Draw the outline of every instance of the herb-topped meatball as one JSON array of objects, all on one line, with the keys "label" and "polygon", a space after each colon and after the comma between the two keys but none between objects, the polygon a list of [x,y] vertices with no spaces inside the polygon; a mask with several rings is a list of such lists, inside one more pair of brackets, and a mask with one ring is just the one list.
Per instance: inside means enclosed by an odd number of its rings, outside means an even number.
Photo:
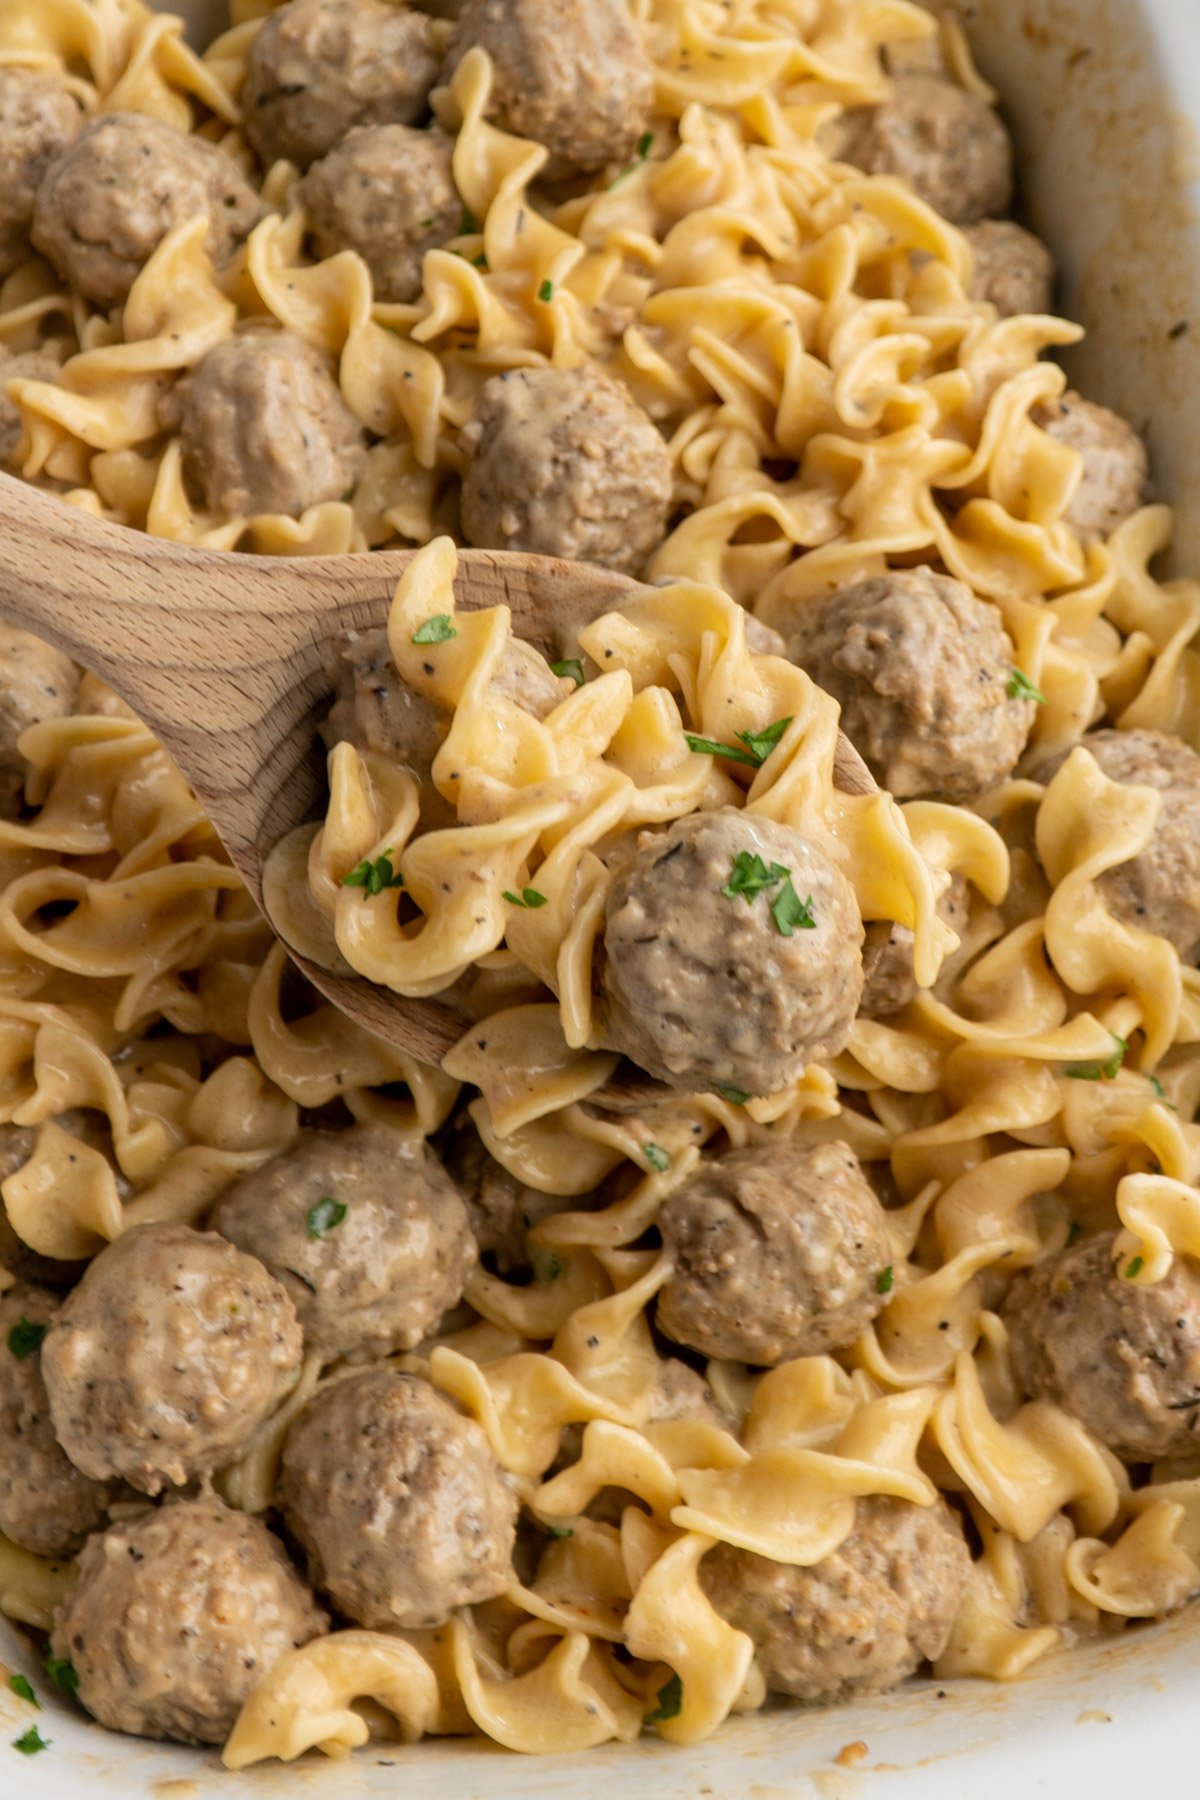
[{"label": "herb-topped meatball", "polygon": [[41,71],[15,65],[0,67],[0,166],[5,174],[0,196],[0,279],[6,278],[29,252],[29,235],[37,191],[49,163],[66,149],[80,129],[83,115],[78,101],[57,79]]},{"label": "herb-topped meatball", "polygon": [[364,434],[342,397],[326,358],[310,344],[286,331],[253,328],[216,345],[164,404],[164,423],[179,421],[186,477],[211,511],[226,519],[275,513],[299,518],[310,506],[347,497],[366,467]]},{"label": "herb-topped meatball", "polygon": [[448,49],[443,78],[448,80],[466,52],[477,45],[488,53],[494,70],[489,112],[502,129],[544,145],[551,152],[546,172],[553,177],[575,171],[594,171],[632,157],[649,122],[653,99],[653,72],[633,25],[627,0],[465,0]]},{"label": "herb-topped meatball", "polygon": [[316,1396],[292,1427],[285,1444],[279,1498],[290,1531],[307,1552],[312,1579],[348,1617],[375,1629],[413,1629],[443,1624],[456,1608],[496,1597],[511,1583],[517,1502],[480,1427],[424,1380],[384,1366],[333,1383]]},{"label": "herb-topped meatball", "polygon": [[105,1524],[112,1491],[105,1484],[89,1479],[70,1462],[55,1436],[41,1366],[41,1343],[59,1308],[59,1298],[43,1289],[17,1284],[0,1299],[0,1531],[15,1543],[44,1557],[65,1557],[76,1553],[90,1533]]},{"label": "herb-topped meatball", "polygon": [[700,1579],[715,1608],[734,1626],[751,1636],[767,1689],[812,1702],[841,1702],[892,1688],[945,1650],[965,1593],[971,1558],[957,1517],[941,1498],[929,1508],[891,1497],[859,1499],[854,1530],[839,1549],[809,1568],[780,1564],[733,1546],[720,1543],[700,1564]]},{"label": "herb-topped meatball", "polygon": [[[1139,729],[1127,731],[1105,730],[1088,733],[1077,745],[1090,753],[1108,779],[1119,783],[1153,787],[1163,798],[1150,843],[1135,857],[1101,873],[1096,883],[1107,905],[1121,922],[1169,940],[1185,964],[1200,964],[1200,756],[1181,740],[1160,732]],[[1049,782],[1070,752],[1063,752],[1035,770],[1038,779]]]},{"label": "herb-topped meatball", "polygon": [[260,218],[263,204],[234,161],[221,149],[194,135],[185,135],[158,120],[136,112],[100,115],[85,126],[68,149],[49,165],[37,195],[32,234],[34,243],[73,287],[104,308],[123,304],[139,272],[171,229],[200,216],[209,219],[207,250],[216,265],[223,263]]},{"label": "herb-topped meatball", "polygon": [[462,229],[463,207],[452,178],[451,141],[441,132],[393,124],[356,129],[311,168],[298,188],[317,255],[324,258],[349,249],[362,257],[371,272],[375,299],[386,302],[412,302],[421,292],[424,254],[445,244]]},{"label": "herb-topped meatball", "polygon": [[891,1260],[884,1212],[855,1155],[841,1142],[798,1147],[785,1141],[738,1151],[704,1164],[669,1196],[657,1221],[674,1270],[658,1298],[657,1323],[661,1332],[707,1356],[769,1367],[796,1357],[822,1354],[854,1341],[885,1304],[878,1281]]},{"label": "herb-topped meatball", "polygon": [[974,262],[969,291],[972,298],[994,305],[1001,317],[1051,312],[1055,271],[1051,252],[1035,235],[1013,221],[990,219],[965,227],[964,232],[973,253]]},{"label": "herb-topped meatball", "polygon": [[895,79],[891,97],[877,106],[852,110],[843,120],[837,150],[840,157],[870,174],[897,176],[907,181],[927,204],[952,223],[965,224],[1008,211],[1013,195],[1013,151],[1008,132],[993,107],[983,98],[934,73],[908,73]]},{"label": "herb-topped meatball", "polygon": [[962,582],[924,567],[871,577],[805,602],[787,644],[790,656],[841,706],[841,725],[879,783],[900,800],[923,795],[958,801],[968,801],[1009,776],[1023,751],[1034,718],[1035,702],[1010,695],[1016,654],[997,607],[977,598]]},{"label": "herb-topped meatball", "polygon": [[355,127],[388,124],[416,124],[425,118],[440,59],[438,29],[423,12],[380,0],[293,0],[267,16],[250,47],[241,99],[245,136],[265,167],[285,158],[302,170],[334,148]]},{"label": "herb-topped meatball", "polygon": [[853,888],[822,852],[791,828],[737,808],[686,815],[661,833],[646,834],[619,868],[608,896],[602,956],[602,1013],[606,1040],[658,1079],[685,1091],[724,1087],[743,1097],[773,1093],[795,1080],[810,1061],[834,1055],[845,1047],[861,997],[863,928]]},{"label": "herb-topped meatball", "polygon": [[80,1559],[78,1584],[58,1610],[51,1639],[52,1654],[73,1665],[81,1704],[106,1727],[139,1736],[214,1745],[226,1739],[245,1700],[280,1657],[325,1632],[328,1622],[289,1562],[278,1539],[256,1518],[231,1510],[212,1496],[173,1501],[126,1519],[90,1540]]},{"label": "herb-topped meatball", "polygon": [[21,734],[31,726],[71,714],[80,680],[75,666],[67,656],[27,632],[0,622],[0,817],[14,818],[19,815],[27,765],[17,746]]},{"label": "herb-topped meatball", "polygon": [[1026,1395],[1059,1403],[1119,1456],[1137,1463],[1195,1448],[1200,1427],[1200,1278],[1190,1261],[1177,1256],[1168,1275],[1157,1284],[1139,1285],[1129,1279],[1115,1257],[1116,1233],[1107,1233],[1082,1241],[1018,1277],[1004,1307],[1015,1373]]},{"label": "herb-topped meatball", "polygon": [[514,550],[595,563],[629,574],[638,571],[664,535],[672,491],[671,457],[664,439],[621,384],[591,364],[574,369],[516,369],[489,379],[481,393],[472,419],[459,438],[470,459],[462,492],[462,532],[469,543],[479,547]]},{"label": "herb-topped meatball", "polygon": [[304,1334],[306,1353],[318,1353],[328,1362],[339,1356],[381,1356],[415,1347],[459,1300],[475,1253],[466,1211],[458,1192],[432,1153],[385,1126],[366,1125],[333,1132],[310,1132],[265,1167],[234,1184],[211,1215],[212,1228],[264,1263],[290,1295]]},{"label": "herb-topped meatball", "polygon": [[1150,468],[1144,443],[1130,425],[1113,410],[1085,400],[1072,390],[1057,400],[1040,405],[1033,414],[1034,421],[1056,441],[1078,451],[1083,461],[1080,480],[1063,519],[1086,541],[1107,537],[1146,502]]},{"label": "herb-topped meatball", "polygon": [[97,1481],[119,1476],[146,1494],[208,1475],[233,1460],[294,1384],[301,1359],[301,1334],[291,1300],[262,1264],[215,1235],[164,1222],[135,1227],[117,1239],[96,1257],[53,1321],[43,1345],[42,1363],[56,1434],[74,1464]]}]

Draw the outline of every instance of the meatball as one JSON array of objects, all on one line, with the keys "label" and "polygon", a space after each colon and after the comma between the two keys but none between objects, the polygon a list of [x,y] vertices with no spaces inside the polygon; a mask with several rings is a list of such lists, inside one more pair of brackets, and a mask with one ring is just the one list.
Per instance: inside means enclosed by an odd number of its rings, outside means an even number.
[{"label": "meatball", "polygon": [[974,263],[968,291],[972,299],[994,305],[1001,317],[1049,313],[1052,307],[1055,270],[1051,253],[1038,237],[1013,221],[989,219],[966,227],[964,232],[973,253]]},{"label": "meatball", "polygon": [[311,168],[298,187],[316,253],[323,258],[348,249],[355,252],[368,264],[377,301],[410,302],[421,294],[424,253],[445,244],[461,230],[463,207],[454,184],[450,141],[443,133],[394,124],[358,128]]},{"label": "meatball", "polygon": [[443,78],[448,80],[466,52],[476,45],[487,51],[494,69],[489,112],[502,129],[545,146],[551,155],[545,172],[553,178],[574,171],[596,171],[611,162],[630,160],[649,122],[653,101],[653,71],[632,22],[627,0],[468,0],[462,8],[448,48]]},{"label": "meatball", "polygon": [[598,564],[625,573],[636,573],[664,536],[671,498],[672,466],[668,444],[621,384],[591,364],[574,369],[524,368],[493,376],[482,389],[473,418],[460,435],[460,446],[471,458],[462,487],[462,530],[468,542],[478,547],[515,550]]},{"label": "meatball", "polygon": [[377,0],[293,0],[268,16],[250,44],[241,99],[244,129],[251,146],[265,167],[285,158],[302,170],[333,149],[354,127],[417,123],[425,118],[439,63],[437,30],[425,13]]},{"label": "meatball", "polygon": [[[434,1155],[385,1126],[357,1126],[343,1131],[305,1133],[296,1145],[231,1187],[210,1216],[213,1229],[261,1261],[289,1292],[304,1334],[305,1348],[329,1361],[340,1356],[383,1356],[418,1345],[458,1301],[475,1255],[465,1204]],[[326,1198],[345,1208],[344,1216],[322,1229],[316,1210]]]},{"label": "meatball", "polygon": [[1036,424],[1055,440],[1078,451],[1082,458],[1082,476],[1063,518],[1085,541],[1105,538],[1145,503],[1149,480],[1149,465],[1145,445],[1131,426],[1116,413],[1069,391],[1058,400],[1040,405],[1032,415]]},{"label": "meatball", "polygon": [[[1200,756],[1180,739],[1152,730],[1101,730],[1087,734],[1078,745],[1089,752],[1110,781],[1153,787],[1162,794],[1162,804],[1150,843],[1136,857],[1102,873],[1096,883],[1109,909],[1125,924],[1168,939],[1186,964],[1200,965]],[[1035,771],[1038,779],[1049,782],[1069,751],[1048,760]]]},{"label": "meatball", "polygon": [[479,1252],[492,1257],[497,1268],[504,1274],[528,1266],[527,1232],[539,1221],[577,1203],[540,1191],[523,1183],[487,1152],[469,1120],[451,1146],[448,1163],[461,1192]]},{"label": "meatball", "polygon": [[12,819],[20,814],[27,765],[17,746],[22,733],[33,725],[70,715],[75,702],[79,678],[77,668],[67,656],[26,631],[0,622],[0,817]]},{"label": "meatball", "polygon": [[1010,136],[995,110],[983,97],[935,74],[915,73],[898,76],[890,98],[878,106],[853,110],[844,117],[837,149],[839,156],[870,174],[896,176],[908,182],[920,198],[951,223],[966,224],[1007,211],[1013,196],[1013,154]]},{"label": "meatball", "polygon": [[58,1311],[59,1298],[43,1289],[18,1284],[0,1298],[0,1531],[14,1543],[45,1557],[70,1557],[82,1546],[89,1533],[105,1524],[111,1492],[103,1483],[90,1480],[71,1463],[55,1438],[41,1366],[40,1339]]},{"label": "meatball", "polygon": [[37,195],[32,234],[35,245],[75,289],[105,308],[122,304],[141,269],[171,229],[203,215],[210,221],[206,247],[215,264],[223,263],[259,220],[263,204],[232,159],[219,148],[146,115],[131,112],[104,114],[88,123],[67,150],[50,164]]},{"label": "meatball", "polygon": [[997,608],[975,596],[961,581],[923,567],[867,578],[806,602],[788,642],[789,655],[841,706],[841,725],[881,786],[902,800],[921,795],[966,802],[1008,777],[1022,753],[1033,722],[1035,702],[1009,696],[1016,655]]},{"label": "meatball", "polygon": [[60,81],[42,71],[15,66],[0,66],[0,162],[5,178],[0,198],[0,279],[6,278],[28,254],[28,239],[38,189],[49,163],[66,149],[79,130],[83,116],[78,102]]},{"label": "meatball", "polygon": [[81,1704],[106,1727],[135,1735],[191,1743],[222,1744],[247,1697],[281,1656],[325,1632],[329,1622],[293,1569],[276,1537],[258,1520],[208,1495],[142,1511],[91,1538],[80,1559],[78,1584],[58,1609],[51,1637],[52,1653],[74,1665]]},{"label": "meatball", "polygon": [[185,476],[211,511],[227,519],[274,513],[298,517],[313,505],[346,497],[367,467],[364,434],[345,403],[323,354],[289,332],[255,328],[217,344],[169,398],[170,415],[180,420]]},{"label": "meatball", "polygon": [[1003,1310],[1009,1330],[1014,1372],[1025,1394],[1058,1403],[1119,1456],[1139,1463],[1194,1448],[1200,1424],[1200,1276],[1184,1258],[1176,1258],[1166,1279],[1147,1287],[1130,1282],[1114,1262],[1116,1233],[1106,1233],[1078,1243],[1016,1278]]},{"label": "meatball", "polygon": [[928,1508],[897,1498],[875,1496],[857,1501],[855,1528],[840,1548],[811,1567],[785,1565],[721,1543],[700,1564],[700,1579],[715,1608],[734,1626],[751,1636],[768,1689],[807,1701],[842,1702],[892,1688],[945,1650],[965,1593],[971,1560],[958,1518],[941,1498]]},{"label": "meatball", "polygon": [[840,1348],[856,1339],[885,1304],[877,1280],[891,1260],[885,1214],[854,1153],[839,1141],[802,1146],[778,1142],[735,1152],[704,1164],[667,1199],[657,1221],[674,1270],[658,1297],[657,1325],[665,1335],[710,1357],[767,1366]]},{"label": "meatball", "polygon": [[291,1532],[308,1553],[311,1576],[345,1615],[366,1626],[385,1630],[443,1625],[456,1608],[498,1596],[511,1582],[517,1503],[480,1427],[425,1381],[383,1366],[328,1385],[307,1407],[291,1429],[284,1448],[279,1500]]},{"label": "meatball", "polygon": [[[727,1086],[750,1096],[774,1093],[798,1077],[810,1060],[833,1056],[846,1046],[861,996],[863,928],[853,888],[823,853],[795,830],[755,814],[727,808],[685,816],[661,833],[644,835],[616,873],[607,900],[602,962],[603,1017],[607,1040],[653,1076],[684,1091]],[[761,889],[727,893],[754,860],[784,870],[811,923],[785,933],[776,919],[785,877]]]},{"label": "meatball", "polygon": [[216,1236],[161,1222],[132,1228],[104,1249],[63,1304],[44,1341],[42,1362],[56,1434],[77,1468],[98,1481],[120,1475],[145,1494],[207,1475],[231,1461],[296,1382],[303,1342],[292,1304],[282,1287],[259,1262]]},{"label": "meatball", "polygon": [[[871,1020],[883,1020],[895,1016],[912,1001],[920,990],[916,980],[913,956],[914,935],[908,928],[893,924],[878,955],[867,969],[860,1009],[861,1015]],[[961,875],[955,875],[937,903],[938,917],[961,937],[969,918],[969,897],[967,883]]]},{"label": "meatball", "polygon": [[15,400],[8,395],[7,384],[18,379],[55,384],[61,372],[61,365],[56,357],[45,351],[31,351],[5,356],[0,363],[0,466],[19,474],[18,460],[23,436],[22,416]]}]

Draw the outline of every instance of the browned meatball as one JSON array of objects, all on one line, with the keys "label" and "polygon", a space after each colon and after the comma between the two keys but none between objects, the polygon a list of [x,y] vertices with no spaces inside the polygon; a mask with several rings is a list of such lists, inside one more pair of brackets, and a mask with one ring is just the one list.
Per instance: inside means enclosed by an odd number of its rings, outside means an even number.
[{"label": "browned meatball", "polygon": [[506,1273],[529,1266],[527,1232],[541,1220],[579,1202],[541,1192],[520,1181],[486,1150],[469,1119],[454,1139],[448,1154],[448,1165],[458,1185],[480,1253],[490,1255],[499,1271]]},{"label": "browned meatball", "polygon": [[890,99],[875,107],[856,109],[845,116],[837,149],[839,156],[870,174],[897,176],[909,183],[921,199],[951,223],[965,224],[1007,211],[1013,194],[1013,151],[1008,132],[993,107],[983,98],[935,74],[913,73],[897,77]]},{"label": "browned meatball", "polygon": [[1016,655],[997,608],[977,598],[962,582],[924,567],[868,578],[806,602],[788,644],[790,656],[841,706],[841,725],[879,783],[900,800],[926,794],[957,801],[970,800],[1009,776],[1023,750],[1035,715],[1035,702],[1009,696]]},{"label": "browned meatball", "polygon": [[26,766],[17,744],[22,733],[34,725],[71,714],[78,689],[78,670],[68,657],[31,634],[0,622],[0,817],[15,818],[20,814]]},{"label": "browned meatball", "polygon": [[513,370],[489,379],[481,392],[473,418],[461,434],[459,443],[471,458],[462,488],[462,530],[469,544],[557,556],[632,573],[639,569],[664,536],[672,489],[671,457],[664,439],[621,384],[590,364],[571,370],[547,368]]},{"label": "browned meatball", "polygon": [[889,1496],[858,1500],[854,1531],[837,1550],[810,1568],[782,1564],[721,1543],[700,1563],[701,1582],[717,1610],[734,1626],[751,1636],[768,1689],[807,1701],[841,1702],[892,1688],[945,1650],[964,1595],[971,1560],[958,1518],[940,1498],[929,1508]]},{"label": "browned meatball", "polygon": [[88,298],[107,308],[123,303],[138,274],[165,236],[178,225],[205,215],[209,220],[207,250],[216,264],[224,262],[262,216],[262,201],[226,152],[195,135],[185,135],[159,120],[137,113],[111,113],[89,121],[68,149],[50,164],[37,194],[32,241],[68,282]]},{"label": "browned meatball", "polygon": [[463,206],[454,184],[450,141],[443,133],[394,124],[356,129],[308,171],[298,189],[316,252],[322,259],[348,249],[362,257],[371,272],[376,300],[408,303],[421,293],[424,255],[431,249],[444,245],[462,229]]},{"label": "browned meatball", "polygon": [[1148,491],[1149,467],[1145,446],[1133,428],[1118,414],[1069,390],[1061,399],[1041,405],[1033,414],[1034,421],[1055,440],[1080,452],[1082,459],[1082,477],[1063,518],[1086,541],[1107,537],[1144,504]]},{"label": "browned meatball", "polygon": [[[1080,742],[1111,781],[1156,788],[1162,795],[1162,804],[1150,843],[1136,857],[1103,873],[1096,883],[1107,905],[1121,922],[1169,940],[1185,963],[1200,964],[1200,756],[1181,740],[1160,732],[1105,730],[1088,733]],[[1049,781],[1070,752],[1064,752],[1037,768],[1039,780]]]},{"label": "browned meatball", "polygon": [[297,517],[312,505],[346,498],[366,468],[364,434],[345,403],[323,354],[289,332],[254,328],[224,341],[211,350],[170,397],[163,421],[180,423],[186,477],[211,511],[228,519],[276,513]]},{"label": "browned meatball", "polygon": [[784,1141],[738,1151],[704,1164],[668,1198],[657,1221],[674,1270],[658,1298],[657,1323],[661,1332],[707,1356],[766,1366],[843,1347],[857,1338],[885,1304],[877,1281],[891,1260],[885,1214],[854,1153],[841,1142],[798,1146]]},{"label": "browned meatball", "polygon": [[594,171],[611,162],[629,160],[649,122],[653,99],[653,71],[632,23],[627,0],[465,0],[447,52],[443,79],[448,80],[466,52],[477,44],[490,55],[495,77],[490,99],[490,114],[503,129],[546,146],[551,154],[546,173],[555,177],[573,170]]},{"label": "browned meatball", "polygon": [[59,1298],[43,1289],[18,1284],[0,1298],[0,1531],[15,1543],[44,1557],[69,1557],[81,1547],[88,1534],[105,1524],[112,1491],[104,1484],[90,1480],[69,1462],[54,1433],[41,1366],[40,1342],[58,1310]]},{"label": "browned meatball", "polygon": [[30,351],[6,356],[0,362],[0,465],[19,474],[18,461],[23,434],[22,416],[16,402],[6,391],[9,381],[24,380],[48,383],[56,383],[61,373],[61,365],[56,357],[45,351]]},{"label": "browned meatball", "polygon": [[[729,1088],[748,1096],[773,1093],[797,1078],[810,1061],[835,1055],[846,1045],[861,996],[863,928],[853,888],[822,852],[793,829],[749,812],[727,808],[680,818],[664,832],[645,835],[617,873],[607,899],[602,965],[604,1030],[607,1040],[652,1075],[678,1089]],[[777,921],[784,876],[751,893],[725,894],[754,859],[785,871],[811,925],[796,925],[787,936]]]},{"label": "browned meatball", "polygon": [[146,1494],[205,1475],[231,1462],[294,1384],[301,1359],[302,1337],[290,1299],[262,1264],[217,1236],[162,1222],[132,1228],[100,1253],[62,1306],[43,1344],[42,1363],[57,1437],[76,1467],[99,1481],[120,1475]]},{"label": "browned meatball", "polygon": [[974,265],[968,291],[972,299],[994,305],[1001,317],[1049,313],[1052,307],[1055,270],[1050,250],[1035,235],[1013,221],[990,219],[965,227],[964,233],[973,251]]},{"label": "browned meatball", "polygon": [[78,101],[59,81],[46,73],[13,65],[0,67],[0,166],[5,174],[0,196],[0,279],[6,278],[28,253],[28,241],[37,191],[49,163],[66,149],[80,129],[82,114]]},{"label": "browned meatball", "polygon": [[1004,1307],[1015,1373],[1026,1395],[1057,1402],[1118,1455],[1133,1461],[1146,1461],[1194,1448],[1200,1431],[1200,1278],[1187,1260],[1177,1256],[1166,1279],[1147,1287],[1130,1282],[1115,1261],[1115,1232],[1086,1239],[1017,1278]]},{"label": "browned meatball", "polygon": [[423,12],[377,0],[293,0],[268,16],[250,44],[241,99],[245,135],[264,166],[284,158],[303,170],[335,147],[354,127],[417,123],[428,115],[428,97],[439,70],[438,31]]},{"label": "browned meatball", "polygon": [[142,1511],[90,1540],[80,1559],[78,1584],[58,1610],[51,1638],[52,1654],[73,1664],[81,1703],[106,1727],[137,1736],[217,1745],[226,1739],[245,1700],[280,1657],[325,1632],[329,1622],[293,1569],[276,1537],[255,1517],[232,1510],[210,1495]]},{"label": "browned meatball", "polygon": [[[860,1011],[867,1019],[882,1020],[895,1016],[914,999],[919,991],[914,968],[914,941],[912,932],[906,927],[893,925],[878,955],[868,963]],[[967,884],[961,875],[955,875],[939,900],[937,910],[939,918],[961,937],[969,918],[969,897]]]},{"label": "browned meatball", "polygon": [[511,1582],[517,1503],[480,1427],[422,1379],[381,1366],[331,1385],[317,1395],[290,1430],[284,1450],[279,1499],[290,1530],[308,1554],[312,1579],[348,1617],[378,1630],[442,1625],[455,1609],[500,1595]]},{"label": "browned meatball", "polygon": [[310,1132],[265,1167],[235,1183],[210,1215],[212,1228],[263,1262],[291,1296],[304,1334],[306,1351],[330,1361],[339,1356],[383,1356],[417,1346],[458,1301],[475,1254],[465,1206],[434,1155],[388,1127],[367,1125],[334,1132]]}]

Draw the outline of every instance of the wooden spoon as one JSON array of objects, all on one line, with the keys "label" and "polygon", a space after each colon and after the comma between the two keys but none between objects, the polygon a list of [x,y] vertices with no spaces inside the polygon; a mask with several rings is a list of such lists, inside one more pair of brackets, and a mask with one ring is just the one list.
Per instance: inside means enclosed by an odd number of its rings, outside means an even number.
[{"label": "wooden spoon", "polygon": [[[324,750],[316,733],[332,691],[325,670],[330,641],[341,632],[385,626],[395,584],[413,558],[407,551],[305,558],[268,558],[191,548],[109,523],[0,473],[0,614],[61,649],[101,677],[144,721],[186,776],[257,904],[262,905],[262,869],[270,850],[287,832],[320,812],[327,796]],[[464,549],[459,556],[456,602],[467,611],[508,604],[517,634],[556,659],[583,624],[637,594],[640,584],[603,569],[521,554]],[[357,978],[331,974],[293,951],[289,952],[313,986],[370,1032],[417,1059],[437,1065],[472,1021],[437,1000],[408,999]],[[834,780],[848,793],[874,792],[874,781],[845,737],[840,738]]]}]

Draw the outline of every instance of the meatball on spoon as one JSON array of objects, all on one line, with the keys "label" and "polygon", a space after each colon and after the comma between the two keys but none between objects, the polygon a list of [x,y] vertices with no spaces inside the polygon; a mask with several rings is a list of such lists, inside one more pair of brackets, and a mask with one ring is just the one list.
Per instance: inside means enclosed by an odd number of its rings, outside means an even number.
[{"label": "meatball on spoon", "polygon": [[[318,727],[329,709],[331,690],[326,668],[333,639],[386,626],[392,593],[414,553],[402,551],[306,558],[265,558],[198,549],[143,535],[75,509],[11,477],[0,475],[0,587],[4,615],[94,670],[140,715],[189,780],[255,900],[261,905],[263,865],[270,851],[291,829],[317,814],[326,794],[325,754]],[[582,626],[639,592],[639,583],[609,570],[523,553],[470,549],[458,553],[457,605],[467,611],[508,604],[515,633],[551,658],[561,657]],[[436,1065],[471,1023],[445,1002],[402,997],[359,978],[335,975],[292,953],[311,984],[364,1028],[407,1054]],[[871,792],[874,784],[849,743],[839,741],[837,784],[848,793]]]}]

